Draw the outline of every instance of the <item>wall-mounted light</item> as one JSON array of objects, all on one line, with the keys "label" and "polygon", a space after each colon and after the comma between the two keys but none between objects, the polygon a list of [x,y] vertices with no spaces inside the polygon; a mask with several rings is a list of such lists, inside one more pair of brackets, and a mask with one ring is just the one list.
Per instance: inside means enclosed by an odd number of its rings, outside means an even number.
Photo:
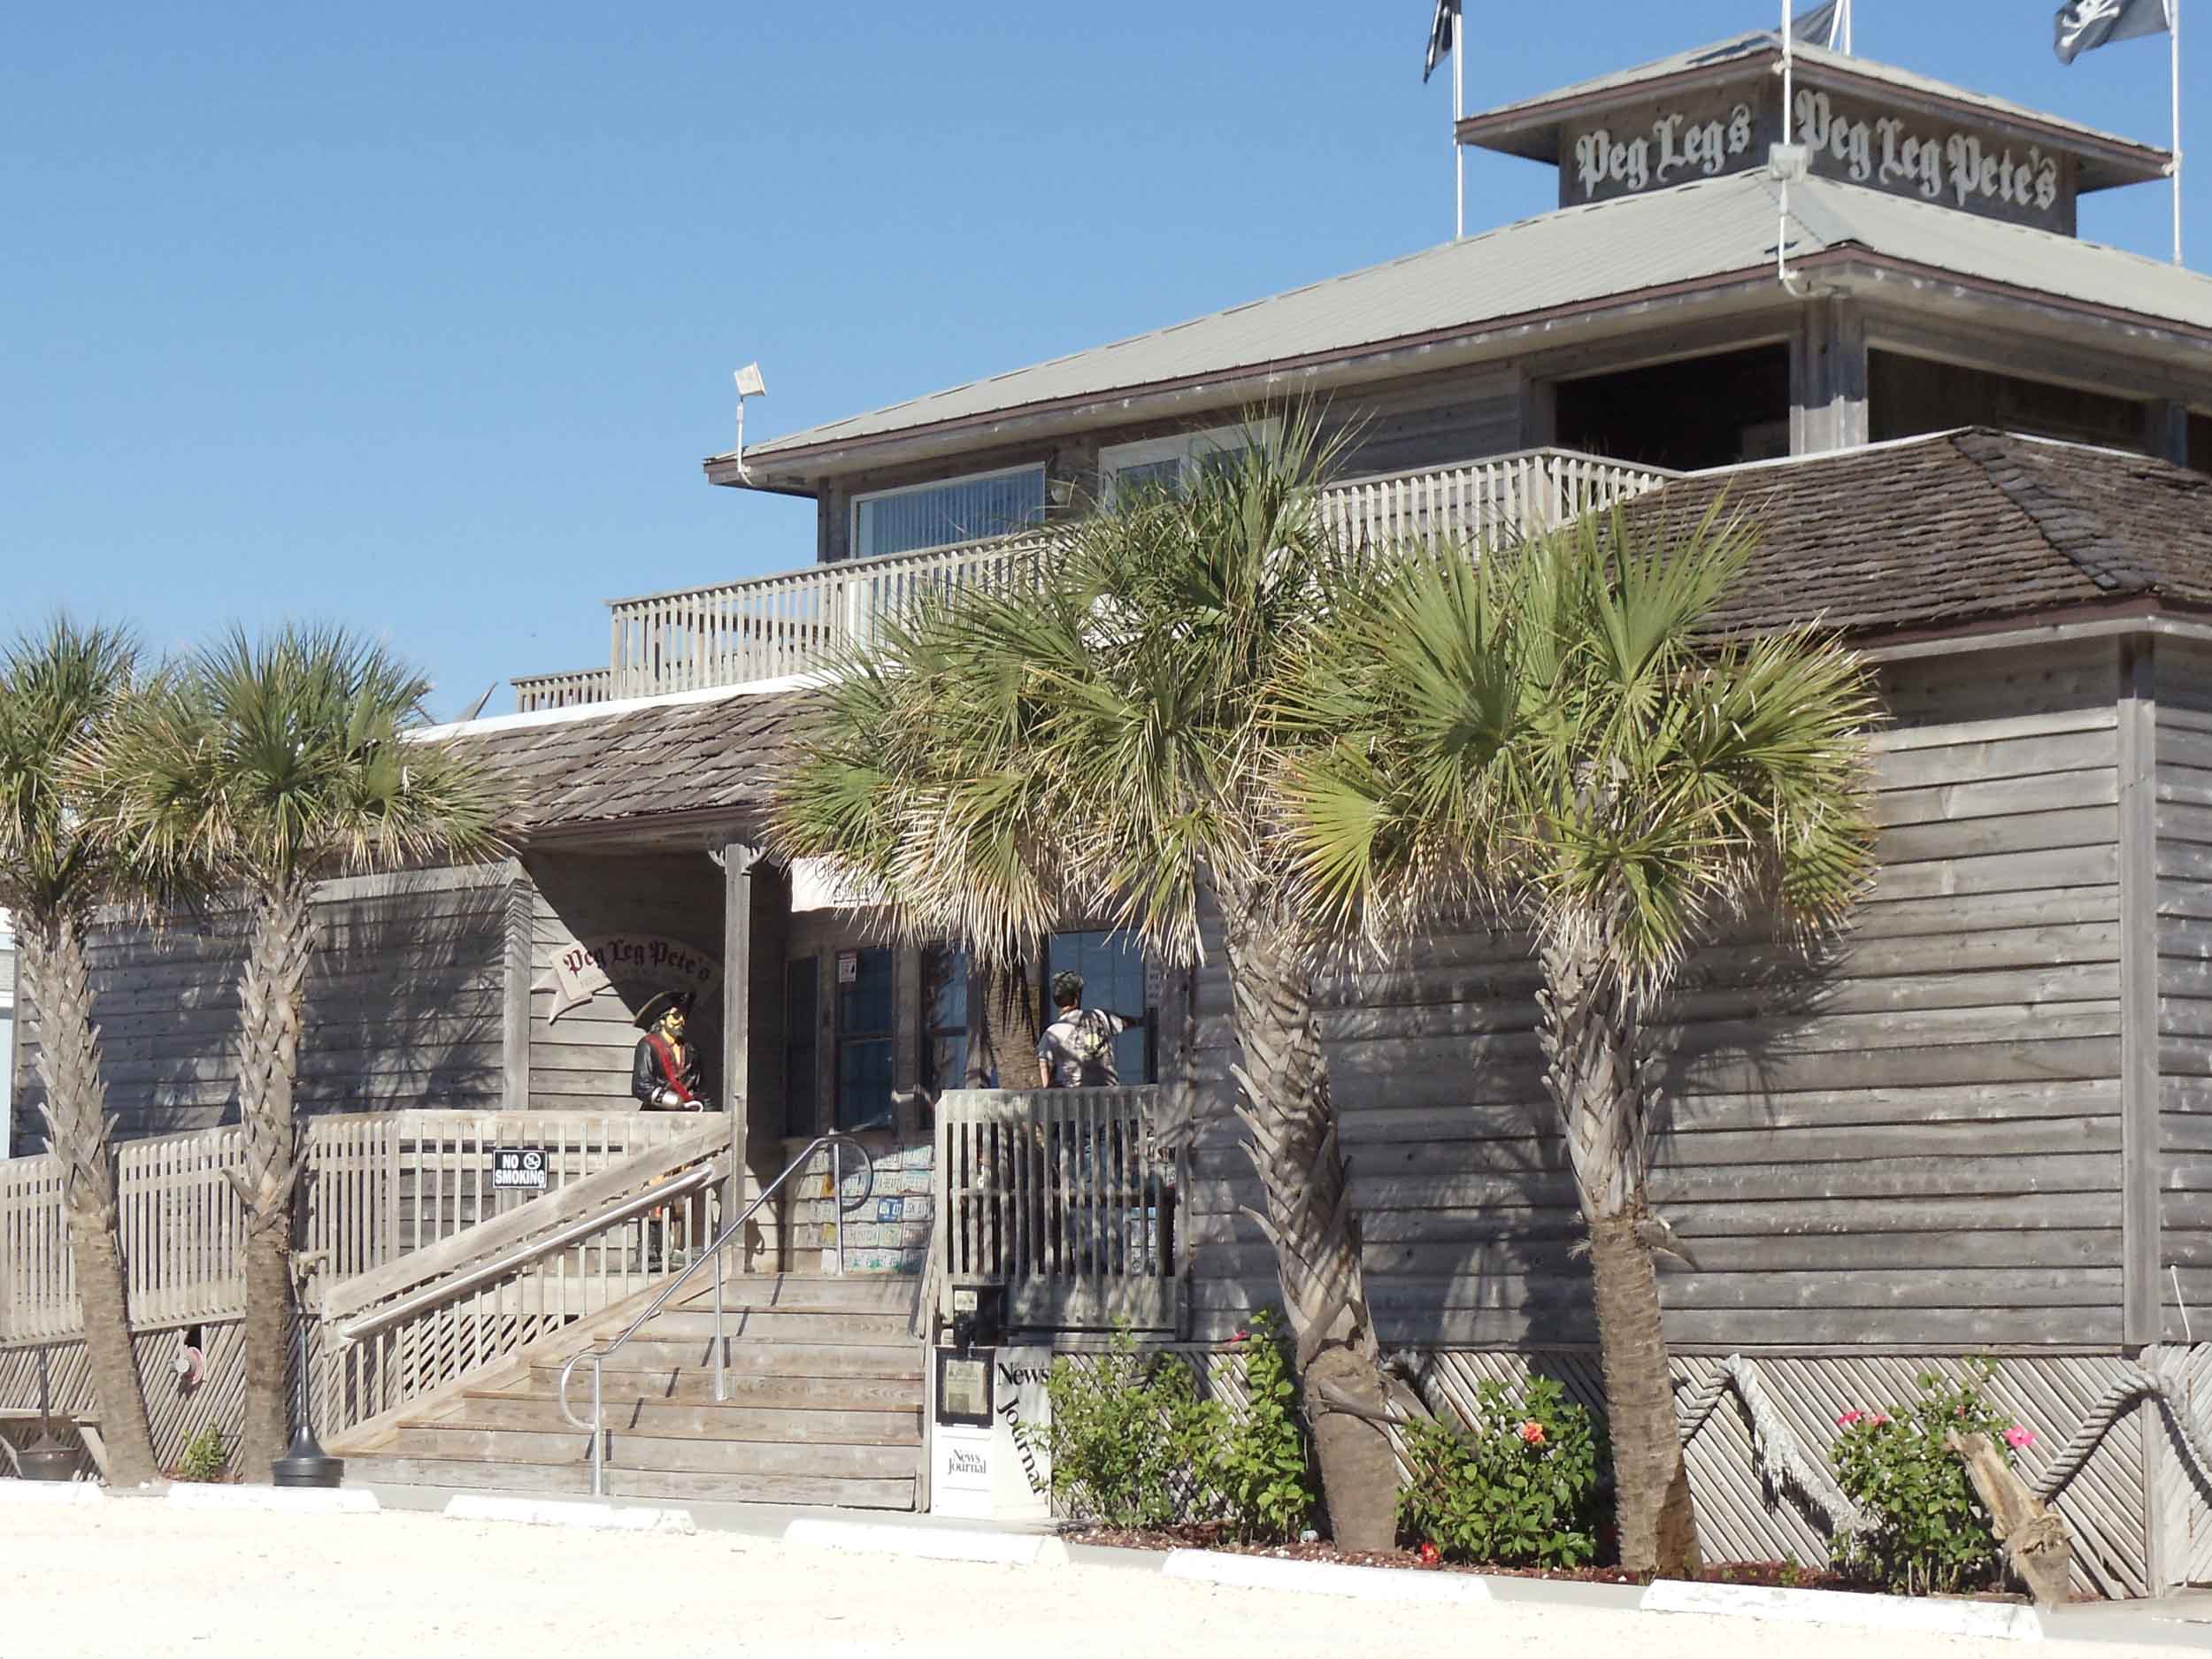
[{"label": "wall-mounted light", "polygon": [[733,376],[738,399],[736,464],[741,480],[747,483],[750,481],[744,457],[745,442],[744,436],[746,401],[749,396],[765,396],[768,393],[759,364],[756,361],[735,371]]}]

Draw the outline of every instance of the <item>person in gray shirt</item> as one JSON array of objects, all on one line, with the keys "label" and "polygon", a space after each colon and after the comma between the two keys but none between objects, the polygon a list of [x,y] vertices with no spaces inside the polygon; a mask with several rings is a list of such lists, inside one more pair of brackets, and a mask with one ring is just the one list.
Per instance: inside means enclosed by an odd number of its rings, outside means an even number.
[{"label": "person in gray shirt", "polygon": [[1085,983],[1080,974],[1067,970],[1056,975],[1050,986],[1056,1015],[1041,1036],[1037,1048],[1041,1087],[1066,1088],[1114,1087],[1119,1082],[1113,1043],[1115,1036],[1143,1025],[1143,1015],[1129,1015],[1081,1006]]}]

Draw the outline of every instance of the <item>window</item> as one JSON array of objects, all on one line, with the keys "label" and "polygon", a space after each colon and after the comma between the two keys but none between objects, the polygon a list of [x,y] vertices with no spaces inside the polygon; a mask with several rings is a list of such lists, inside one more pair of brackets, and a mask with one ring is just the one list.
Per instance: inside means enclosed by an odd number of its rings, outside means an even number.
[{"label": "window", "polygon": [[818,1131],[818,1050],[819,962],[816,956],[809,956],[788,962],[787,971],[784,1119],[781,1133],[789,1137],[810,1136]]},{"label": "window", "polygon": [[[1208,469],[1227,465],[1246,449],[1253,430],[1243,426],[1225,426],[1161,439],[1107,447],[1101,453],[1102,493],[1109,503],[1125,495],[1152,488],[1179,494]],[[1271,437],[1279,423],[1270,420],[1261,429]]]},{"label": "window", "polygon": [[1045,503],[1045,472],[1038,465],[863,495],[854,503],[853,555],[866,558],[1006,534],[1042,521]]},{"label": "window", "polygon": [[890,1128],[895,1122],[894,953],[888,949],[865,949],[838,953],[836,1127],[847,1131]]},{"label": "window", "polygon": [[1114,1043],[1117,1074],[1125,1085],[1156,1082],[1153,1050],[1153,1021],[1147,990],[1146,964],[1139,941],[1125,933],[1074,932],[1054,934],[1049,943],[1046,970],[1046,1019],[1051,1019],[1048,992],[1051,977],[1071,968],[1085,979],[1084,1005],[1119,1013],[1145,1015],[1145,1024],[1118,1035]]},{"label": "window", "polygon": [[941,946],[924,951],[922,960],[923,993],[922,1022],[924,1041],[923,1086],[931,1102],[946,1090],[965,1087],[968,1056],[969,1025],[968,1016],[969,966],[965,950]]}]

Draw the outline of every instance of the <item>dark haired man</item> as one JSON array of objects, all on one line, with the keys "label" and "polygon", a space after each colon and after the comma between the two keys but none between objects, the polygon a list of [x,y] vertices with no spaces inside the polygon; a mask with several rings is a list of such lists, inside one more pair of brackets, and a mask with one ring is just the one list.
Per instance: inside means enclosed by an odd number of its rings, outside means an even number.
[{"label": "dark haired man", "polygon": [[1142,1025],[1144,1017],[1081,1007],[1085,983],[1081,974],[1064,970],[1054,977],[1050,988],[1056,1015],[1040,1038],[1037,1049],[1041,1087],[1066,1088],[1114,1087],[1119,1082],[1113,1045],[1115,1036]]},{"label": "dark haired man", "polygon": [[639,1013],[634,1023],[647,1033],[635,1045],[631,1090],[643,1110],[699,1112],[708,1108],[701,1094],[702,1064],[696,1046],[687,1041],[687,1018],[695,999],[690,991],[668,991],[655,995]]}]

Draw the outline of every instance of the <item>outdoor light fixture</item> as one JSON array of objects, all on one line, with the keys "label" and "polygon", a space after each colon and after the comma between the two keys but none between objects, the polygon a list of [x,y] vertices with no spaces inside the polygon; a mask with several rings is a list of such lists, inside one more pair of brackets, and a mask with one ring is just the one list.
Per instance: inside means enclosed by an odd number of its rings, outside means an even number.
[{"label": "outdoor light fixture", "polygon": [[744,432],[746,399],[749,396],[765,396],[767,393],[764,379],[757,361],[736,370],[733,375],[738,398],[736,464],[741,480],[750,483],[744,460]]},{"label": "outdoor light fixture", "polygon": [[272,1461],[272,1484],[280,1487],[335,1487],[342,1482],[344,1460],[327,1454],[319,1443],[312,1426],[307,1317],[303,1285],[296,1281],[293,1302],[294,1325],[296,1334],[296,1426],[294,1438],[283,1455]]}]

